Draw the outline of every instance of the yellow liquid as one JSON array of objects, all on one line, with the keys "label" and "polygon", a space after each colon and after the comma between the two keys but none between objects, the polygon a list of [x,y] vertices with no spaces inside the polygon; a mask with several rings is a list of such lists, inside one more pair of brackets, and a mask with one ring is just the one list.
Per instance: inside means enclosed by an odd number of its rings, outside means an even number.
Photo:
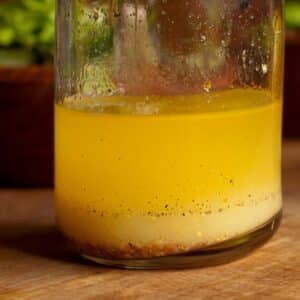
[{"label": "yellow liquid", "polygon": [[[214,94],[211,99],[206,96],[143,97],[115,97],[99,99],[66,99],[64,105],[56,105],[56,202],[57,220],[63,232],[78,243],[103,250],[113,257],[151,257],[183,252],[211,245],[246,233],[265,223],[281,209],[280,156],[281,144],[281,101],[272,98],[266,91],[242,90],[233,90]],[[104,110],[100,104],[109,101]],[[127,251],[128,245],[137,251]]]}]

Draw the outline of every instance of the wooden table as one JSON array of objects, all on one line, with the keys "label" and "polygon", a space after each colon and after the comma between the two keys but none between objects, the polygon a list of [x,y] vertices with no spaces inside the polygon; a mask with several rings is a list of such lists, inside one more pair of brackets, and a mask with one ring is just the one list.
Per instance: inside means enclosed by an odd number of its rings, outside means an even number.
[{"label": "wooden table", "polygon": [[54,225],[53,202],[53,195],[51,190],[30,190],[4,189],[0,191],[0,299],[52,299],[164,299],[268,299],[277,300],[300,299],[300,142],[289,142],[284,145],[284,194],[285,206],[283,223],[278,233],[270,242],[249,256],[238,261],[222,266],[190,270],[170,271],[129,271],[113,269],[98,266],[83,260],[66,247],[64,241],[57,232]]}]

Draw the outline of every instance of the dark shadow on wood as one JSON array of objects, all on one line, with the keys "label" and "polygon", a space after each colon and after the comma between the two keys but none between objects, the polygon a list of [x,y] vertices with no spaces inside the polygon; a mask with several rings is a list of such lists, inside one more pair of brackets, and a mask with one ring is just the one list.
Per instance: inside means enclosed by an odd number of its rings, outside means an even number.
[{"label": "dark shadow on wood", "polygon": [[1,224],[0,222],[0,246],[14,249],[36,256],[77,264],[94,266],[96,265],[81,258],[71,244],[67,242],[57,229],[56,227],[52,226],[39,227],[33,226],[24,226],[21,224],[9,225]]}]

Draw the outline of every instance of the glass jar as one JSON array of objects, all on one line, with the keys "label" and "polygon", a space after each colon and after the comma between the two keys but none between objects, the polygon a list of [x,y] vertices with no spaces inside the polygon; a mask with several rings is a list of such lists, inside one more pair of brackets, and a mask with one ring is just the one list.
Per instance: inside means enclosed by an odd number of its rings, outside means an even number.
[{"label": "glass jar", "polygon": [[128,268],[173,268],[203,266],[227,262],[250,251],[272,236],[279,224],[282,205],[281,186],[281,148],[283,65],[283,33],[282,2],[278,0],[110,0],[60,0],[57,7],[56,100],[55,111],[55,186],[57,222],[64,235],[74,243],[82,256],[102,264]]}]

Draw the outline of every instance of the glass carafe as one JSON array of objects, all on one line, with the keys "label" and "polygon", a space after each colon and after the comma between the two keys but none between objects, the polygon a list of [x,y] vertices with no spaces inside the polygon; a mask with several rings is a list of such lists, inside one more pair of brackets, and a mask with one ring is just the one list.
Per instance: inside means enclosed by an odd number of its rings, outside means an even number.
[{"label": "glass carafe", "polygon": [[174,268],[203,266],[227,262],[247,253],[268,239],[278,227],[282,205],[281,188],[281,149],[283,58],[283,35],[282,1],[275,0],[60,0],[57,4],[56,100],[55,109],[55,186],[57,222],[64,235],[73,242],[81,255],[102,264],[130,268]]}]

